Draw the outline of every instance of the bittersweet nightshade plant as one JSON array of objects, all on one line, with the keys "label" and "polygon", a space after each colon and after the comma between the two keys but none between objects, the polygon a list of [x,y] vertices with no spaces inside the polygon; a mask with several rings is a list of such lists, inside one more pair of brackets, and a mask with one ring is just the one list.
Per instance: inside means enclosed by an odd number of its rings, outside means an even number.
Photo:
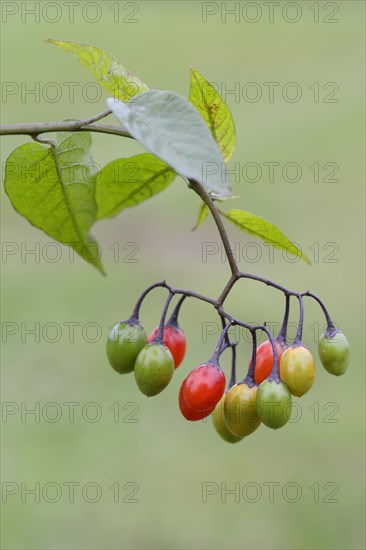
[{"label": "bittersweet nightshade plant", "polygon": [[[212,357],[192,369],[181,386],[178,399],[181,412],[186,419],[196,421],[212,413],[215,428],[226,442],[238,442],[256,430],[262,423],[276,429],[287,423],[291,413],[291,395],[300,396],[308,392],[314,382],[315,364],[310,352],[302,342],[303,297],[311,297],[320,305],[326,318],[327,328],[319,344],[320,358],[326,370],[335,375],[344,374],[349,364],[349,345],[345,337],[335,326],[323,302],[314,293],[293,291],[266,278],[239,271],[223,222],[227,220],[243,231],[310,263],[300,249],[274,224],[255,214],[238,209],[223,210],[216,205],[235,198],[225,166],[234,153],[236,142],[235,126],[229,108],[211,84],[196,69],[190,69],[190,90],[188,100],[172,91],[151,89],[109,53],[92,45],[48,39],[47,42],[75,55],[112,97],[106,100],[108,108],[85,120],[2,125],[0,135],[28,135],[34,140],[15,149],[8,158],[5,169],[5,190],[15,210],[54,239],[73,248],[86,261],[104,273],[99,248],[90,231],[99,219],[112,217],[162,192],[179,176],[201,200],[195,229],[211,214],[217,227],[230,266],[230,277],[217,300],[190,290],[175,288],[163,281],[152,285],[142,293],[130,317],[114,326],[107,341],[107,356],[113,368],[122,375],[134,371],[138,388],[147,396],[158,395],[169,383],[176,369],[184,359],[186,344],[185,335],[178,323],[178,314],[186,298],[201,300],[214,307],[222,323],[223,331]],[[254,326],[235,318],[224,309],[224,302],[235,284],[242,279],[251,279],[282,292],[285,298],[285,312],[281,332],[274,338],[265,324]],[[92,132],[104,133],[137,140],[147,152],[130,157],[115,160],[97,170],[90,153]],[[156,288],[165,288],[168,293],[159,325],[148,338],[139,320],[140,309],[147,295]],[[253,350],[247,376],[241,381],[236,380],[236,342],[229,340],[228,329],[235,325],[249,329],[253,340]],[[291,296],[298,300],[300,309],[298,329],[294,342],[289,347],[286,338]],[[226,380],[220,365],[220,356],[227,348],[232,352],[232,369],[230,381],[225,393]],[[165,317],[175,295],[181,297],[169,320]],[[269,339],[257,348],[256,331],[264,331]],[[97,123],[113,114],[120,125]],[[55,132],[52,139],[43,136]]]}]

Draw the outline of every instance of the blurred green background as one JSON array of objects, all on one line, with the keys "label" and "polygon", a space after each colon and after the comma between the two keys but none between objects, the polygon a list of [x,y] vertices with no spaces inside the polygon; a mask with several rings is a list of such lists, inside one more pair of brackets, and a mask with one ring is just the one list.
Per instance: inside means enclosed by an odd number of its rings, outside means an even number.
[{"label": "blurred green background", "polygon": [[[188,66],[194,66],[210,81],[242,93],[239,98],[230,93],[225,97],[236,121],[238,146],[228,168],[249,168],[248,177],[233,178],[234,191],[241,196],[236,205],[276,222],[311,257],[313,265],[285,260],[278,251],[270,262],[268,247],[230,227],[229,234],[241,256],[240,267],[299,290],[310,289],[322,297],[353,346],[351,368],[343,378],[330,377],[319,364],[315,388],[297,404],[298,418],[277,433],[262,427],[254,435],[233,447],[220,440],[209,422],[187,423],[177,408],[178,387],[190,368],[209,358],[216,343],[214,312],[204,305],[187,302],[180,318],[188,339],[188,355],[164,394],[148,400],[138,392],[133,376],[119,377],[107,364],[104,344],[109,328],[116,320],[126,318],[142,289],[163,277],[170,283],[217,296],[226,282],[229,268],[218,253],[202,260],[203,243],[219,243],[211,219],[196,232],[191,232],[199,203],[179,177],[165,193],[111,220],[98,223],[93,232],[101,246],[107,278],[78,258],[70,263],[66,247],[50,248],[50,239],[17,215],[2,193],[2,300],[3,342],[1,375],[3,408],[1,452],[3,492],[2,548],[71,548],[247,548],[271,549],[364,548],[364,263],[363,259],[364,209],[364,4],[360,2],[296,2],[302,13],[281,1],[270,23],[266,2],[240,3],[241,13],[225,17],[221,3],[181,2],[77,2],[72,22],[65,2],[42,2],[39,19],[20,10],[34,9],[34,2],[3,2],[2,45],[2,79],[14,95],[2,94],[3,123],[85,118],[104,109],[106,93],[95,104],[91,76],[73,57],[41,42],[46,37],[95,43],[112,53],[153,88],[170,89],[187,97],[189,87]],[[240,283],[227,302],[227,310],[249,322],[280,322],[283,312],[283,296],[248,281]],[[142,151],[138,144],[113,137],[93,134],[93,155],[98,164]],[[316,355],[316,340],[324,324],[320,309],[310,301],[306,303],[304,340]],[[164,294],[157,292],[146,304],[141,317],[148,331],[158,323]],[[29,139],[22,136],[1,138],[2,164],[13,149]],[[296,161],[303,171],[299,181],[290,183],[281,176],[282,167]],[[283,98],[282,91],[288,82],[296,82],[303,96],[295,103]],[[251,350],[243,340],[238,356],[243,376]],[[338,182],[323,181],[331,171],[330,162],[339,165]],[[280,162],[274,182],[269,182],[267,162]],[[250,169],[246,163],[257,163],[263,172],[257,183]],[[252,81],[263,94],[257,102],[250,102],[254,89],[245,86]],[[268,82],[277,82],[273,103],[268,100]],[[67,83],[76,83],[74,101],[69,100]],[[321,169],[318,183],[311,168],[317,161]],[[319,102],[314,101],[314,83],[319,83]],[[21,89],[36,89],[36,95],[21,95]],[[203,22],[202,9],[216,12]],[[38,408],[39,416],[26,415],[24,410]],[[76,482],[74,498],[68,498],[71,482]],[[61,94],[54,103],[51,82]],[[61,260],[49,261],[57,250]],[[36,328],[40,338],[26,331]],[[291,318],[295,323],[297,312],[294,306]],[[34,488],[40,497],[26,492]]]}]

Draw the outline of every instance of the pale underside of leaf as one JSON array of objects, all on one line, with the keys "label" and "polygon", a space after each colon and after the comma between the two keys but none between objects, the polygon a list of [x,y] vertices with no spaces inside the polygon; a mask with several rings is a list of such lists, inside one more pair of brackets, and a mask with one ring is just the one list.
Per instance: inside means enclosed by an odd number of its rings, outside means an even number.
[{"label": "pale underside of leaf", "polygon": [[219,213],[224,217],[229,220],[240,229],[260,239],[276,248],[284,250],[289,253],[302,258],[306,263],[311,264],[309,259],[279,228],[265,219],[252,213],[235,209],[225,212],[219,209]]},{"label": "pale underside of leaf", "polygon": [[232,194],[230,183],[227,176],[220,150],[199,113],[186,99],[172,92],[166,91],[149,90],[136,96],[128,103],[117,102],[112,99],[107,100],[108,105],[125,129],[149,151],[165,162],[184,178],[196,180],[203,184],[208,191],[212,191],[219,196],[227,196]]},{"label": "pale underside of leaf", "polygon": [[128,158],[125,158],[113,161],[105,166],[96,176],[96,199],[98,207],[97,219],[109,217],[113,217],[126,208],[134,207],[140,203],[147,200],[166,189],[174,180],[176,173],[165,163],[152,154],[145,153]]},{"label": "pale underside of leaf", "polygon": [[5,173],[5,189],[14,208],[32,224],[53,238],[74,248],[81,256],[103,272],[99,256],[99,250],[96,243],[89,235],[89,230],[96,218],[96,205],[94,197],[94,175],[90,168],[92,161],[89,153],[90,137],[89,133],[59,133],[55,147],[45,147],[36,143],[27,143],[13,151],[7,161]]},{"label": "pale underside of leaf", "polygon": [[230,110],[223,99],[211,84],[195,69],[190,68],[190,89],[189,100],[196,108],[204,119],[220,148],[224,161],[228,162],[234,153],[236,144],[236,134],[235,125]]},{"label": "pale underside of leaf", "polygon": [[123,101],[127,101],[135,95],[144,91],[148,90],[148,86],[135,75],[127,69],[110,53],[98,47],[91,45],[82,43],[49,39],[45,39],[46,42],[52,44],[65,51],[75,54],[83,66],[89,70],[100,84],[114,97]]}]

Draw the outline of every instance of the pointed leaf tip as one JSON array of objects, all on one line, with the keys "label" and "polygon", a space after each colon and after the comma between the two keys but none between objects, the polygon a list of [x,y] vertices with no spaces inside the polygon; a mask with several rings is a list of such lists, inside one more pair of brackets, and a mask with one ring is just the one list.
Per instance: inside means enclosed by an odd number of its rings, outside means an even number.
[{"label": "pointed leaf tip", "polygon": [[100,84],[114,97],[123,101],[128,101],[135,95],[144,91],[148,90],[148,86],[135,75],[123,66],[113,55],[99,47],[83,43],[50,39],[45,39],[46,43],[52,44],[63,50],[74,54],[85,68],[89,70]]},{"label": "pointed leaf tip", "polygon": [[233,209],[226,212],[219,210],[219,213],[224,217],[230,221],[240,229],[250,234],[279,249],[285,250],[289,253],[299,257],[304,260],[307,264],[311,265],[309,258],[275,225],[267,220],[257,215],[241,210]]}]

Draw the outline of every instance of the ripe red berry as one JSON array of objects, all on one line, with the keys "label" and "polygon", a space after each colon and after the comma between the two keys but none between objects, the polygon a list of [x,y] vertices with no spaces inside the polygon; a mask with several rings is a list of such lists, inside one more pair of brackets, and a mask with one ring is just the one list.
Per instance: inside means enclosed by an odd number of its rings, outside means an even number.
[{"label": "ripe red berry", "polygon": [[198,366],[192,370],[186,379],[183,389],[183,397],[190,408],[197,411],[212,411],[220,400],[225,390],[226,380],[223,372],[218,365],[211,363]]},{"label": "ripe red berry", "polygon": [[[179,366],[183,360],[186,350],[186,339],[183,330],[178,327],[169,324],[164,326],[163,333],[163,341],[167,348],[169,349],[173,356],[175,368]],[[156,327],[152,332],[148,338],[148,342],[152,342],[156,337],[158,333],[159,327]]]},{"label": "ripe red berry", "polygon": [[[273,352],[271,343],[268,339],[258,347],[256,351],[256,360],[254,376],[255,381],[258,385],[262,383],[270,374],[272,369],[273,363]],[[275,340],[276,347],[278,356],[278,361],[279,363],[283,353],[286,348],[277,340]]]},{"label": "ripe red berry", "polygon": [[215,406],[211,409],[207,411],[203,410],[199,411],[192,409],[187,403],[185,399],[183,394],[185,386],[186,380],[185,378],[180,388],[178,402],[179,400],[179,407],[182,414],[187,420],[191,421],[195,421],[200,420],[210,415]]}]

